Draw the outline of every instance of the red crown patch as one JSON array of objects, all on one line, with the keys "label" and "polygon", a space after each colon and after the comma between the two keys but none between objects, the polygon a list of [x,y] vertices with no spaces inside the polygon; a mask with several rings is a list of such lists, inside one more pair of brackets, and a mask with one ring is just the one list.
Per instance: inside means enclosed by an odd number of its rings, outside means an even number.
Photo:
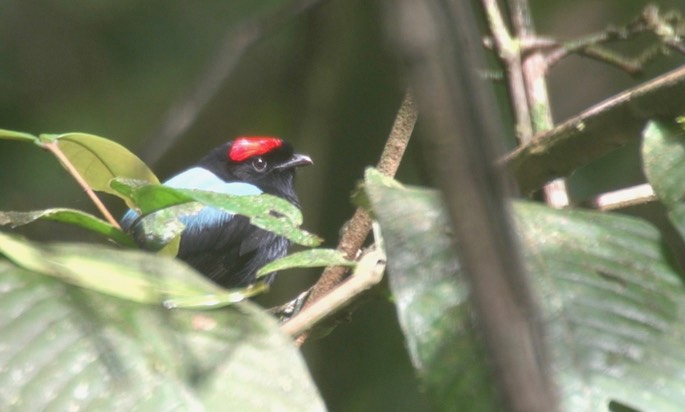
[{"label": "red crown patch", "polygon": [[263,155],[268,153],[277,148],[281,147],[284,143],[281,139],[274,137],[256,136],[254,137],[239,137],[235,139],[228,153],[229,159],[236,162],[240,162],[254,156]]}]

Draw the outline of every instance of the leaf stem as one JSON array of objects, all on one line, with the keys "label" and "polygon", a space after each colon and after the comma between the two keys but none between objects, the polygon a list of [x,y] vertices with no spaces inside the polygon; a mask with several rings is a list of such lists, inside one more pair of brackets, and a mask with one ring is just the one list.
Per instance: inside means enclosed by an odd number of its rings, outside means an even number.
[{"label": "leaf stem", "polygon": [[60,149],[57,141],[42,143],[42,147],[54,154],[62,164],[87,194],[105,218],[110,224],[118,229],[122,229],[117,221],[111,214],[99,198],[73,165]]}]

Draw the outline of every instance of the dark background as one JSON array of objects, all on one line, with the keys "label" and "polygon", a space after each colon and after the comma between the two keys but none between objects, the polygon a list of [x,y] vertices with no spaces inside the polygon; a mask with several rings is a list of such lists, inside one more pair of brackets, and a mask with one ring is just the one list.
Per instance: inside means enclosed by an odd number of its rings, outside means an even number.
[{"label": "dark background", "polygon": [[[401,66],[385,35],[383,6],[392,7],[392,1],[329,0],[297,16],[267,27],[267,32],[241,58],[225,82],[216,85],[214,97],[191,126],[165,151],[156,139],[171,106],[191,92],[216,57],[223,38],[241,23],[266,15],[286,3],[273,0],[151,1],[113,0],[63,2],[55,0],[31,2],[16,0],[0,3],[0,128],[36,133],[88,132],[116,140],[145,158],[160,158],[150,165],[162,179],[189,165],[210,149],[240,134],[277,135],[286,139],[315,160],[315,166],[300,170],[298,186],[307,228],[327,239],[325,246],[335,246],[340,226],[354,211],[348,197],[366,167],[376,162],[405,89]],[[331,411],[415,411],[428,409],[405,351],[391,302],[381,294],[359,308],[350,320],[324,339],[309,342],[304,349],[311,371]],[[26,143],[1,141],[0,150],[0,210],[27,210],[51,207],[71,207],[95,211],[83,193],[50,155]],[[685,62],[683,56],[660,57],[639,79],[595,61],[572,56],[553,68],[549,80],[554,117],[558,122],[611,95]],[[538,32],[564,39],[600,30],[611,23],[622,24],[637,15],[647,2],[622,0],[546,1],[532,1]],[[569,182],[576,200],[642,181],[636,144],[577,172]],[[267,300],[282,303],[313,283],[318,271],[282,273]],[[398,178],[407,183],[426,183],[419,134],[411,143]],[[83,233],[56,224],[38,223],[20,231],[33,239],[83,239]],[[108,199],[111,208],[120,214],[124,207],[115,199]],[[634,54],[645,42],[619,47]],[[685,8],[680,1],[663,2],[660,6]],[[502,104],[508,103],[501,83],[498,87]]]}]

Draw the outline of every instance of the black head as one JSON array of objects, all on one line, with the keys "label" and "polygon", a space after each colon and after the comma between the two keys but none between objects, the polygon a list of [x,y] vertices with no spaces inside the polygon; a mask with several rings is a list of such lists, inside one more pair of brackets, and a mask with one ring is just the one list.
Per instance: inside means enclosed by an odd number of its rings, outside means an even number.
[{"label": "black head", "polygon": [[202,159],[199,164],[226,182],[240,181],[252,184],[260,188],[263,192],[282,197],[297,205],[298,201],[293,186],[295,171],[296,167],[310,165],[314,162],[306,155],[295,153],[293,147],[286,141],[273,137],[239,137],[211,151],[209,155]]}]

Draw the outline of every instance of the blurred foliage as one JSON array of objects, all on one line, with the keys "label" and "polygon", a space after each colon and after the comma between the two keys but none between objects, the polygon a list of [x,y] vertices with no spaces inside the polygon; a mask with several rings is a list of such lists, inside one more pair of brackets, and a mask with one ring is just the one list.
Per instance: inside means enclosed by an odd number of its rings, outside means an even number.
[{"label": "blurred foliage", "polygon": [[[209,410],[240,410],[323,411],[324,405],[300,355],[288,338],[277,332],[276,321],[250,302],[242,302],[221,311],[160,310],[160,306],[136,304],[71,286],[17,267],[4,260],[0,262],[0,318],[3,346],[0,356],[3,371],[0,375],[0,404],[4,410],[26,411],[41,410]],[[89,257],[96,258],[94,245],[81,245],[80,250]],[[195,272],[186,268],[196,279],[217,288]],[[111,253],[98,258],[112,262],[116,255]],[[166,257],[167,265],[181,265]],[[151,257],[138,253],[140,261]],[[2,238],[4,248],[7,238]]]},{"label": "blurred foliage", "polygon": [[[536,319],[545,325],[549,353],[547,368],[554,377],[563,411],[605,411],[613,400],[644,410],[679,411],[685,401],[681,380],[685,366],[684,346],[685,287],[657,229],[640,219],[596,211],[558,210],[537,203],[514,202],[512,209],[531,285],[540,306]],[[389,279],[402,328],[413,364],[436,410],[450,410],[449,405],[458,404],[467,411],[500,411],[483,351],[482,333],[478,330],[477,315],[468,301],[468,284],[462,281],[463,271],[452,246],[454,240],[439,192],[415,187],[402,187],[372,170],[366,174],[365,188],[387,243]],[[644,144],[662,156],[667,148],[662,142],[649,142]],[[685,134],[681,132],[667,138],[682,146]],[[685,163],[684,153],[680,150],[676,158]]]},{"label": "blurred foliage", "polygon": [[[58,132],[79,131],[107,136],[142,154],[147,146],[173,102],[186,94],[208,65],[224,35],[238,24],[269,11],[284,1],[207,1],[200,4],[177,1],[28,2],[15,0],[0,3],[0,127],[13,130]],[[341,224],[353,210],[348,198],[364,167],[376,161],[404,91],[401,70],[384,36],[381,3],[364,0],[327,1],[278,28],[248,51],[202,115],[153,169],[162,179],[190,164],[211,148],[241,133],[281,135],[314,159],[316,166],[300,173],[298,186],[305,218],[305,228],[325,237],[327,246],[335,245]],[[418,387],[402,342],[393,307],[382,298],[358,309],[351,324],[340,327],[324,341],[308,343],[305,349],[313,375],[329,408],[334,411],[426,411],[427,404]],[[0,152],[0,210],[33,210],[48,207],[91,208],[89,200],[52,158],[20,143],[3,142]],[[555,119],[559,121],[640,81],[612,67],[578,57],[569,57],[551,71],[549,81]],[[542,34],[566,38],[600,30],[612,23],[623,23],[638,14],[647,1],[532,1],[537,27]],[[637,144],[577,172],[570,181],[572,192],[577,199],[641,180]],[[281,275],[268,301],[281,303],[309,285],[316,271],[308,277]],[[398,179],[410,183],[425,182],[420,145],[413,140]],[[29,226],[23,231],[38,239],[67,239],[75,235],[61,226]],[[646,79],[684,62],[683,56],[672,56],[647,67]],[[680,0],[660,1],[660,6],[685,8]],[[125,210],[122,203],[112,200],[112,207]]]}]

